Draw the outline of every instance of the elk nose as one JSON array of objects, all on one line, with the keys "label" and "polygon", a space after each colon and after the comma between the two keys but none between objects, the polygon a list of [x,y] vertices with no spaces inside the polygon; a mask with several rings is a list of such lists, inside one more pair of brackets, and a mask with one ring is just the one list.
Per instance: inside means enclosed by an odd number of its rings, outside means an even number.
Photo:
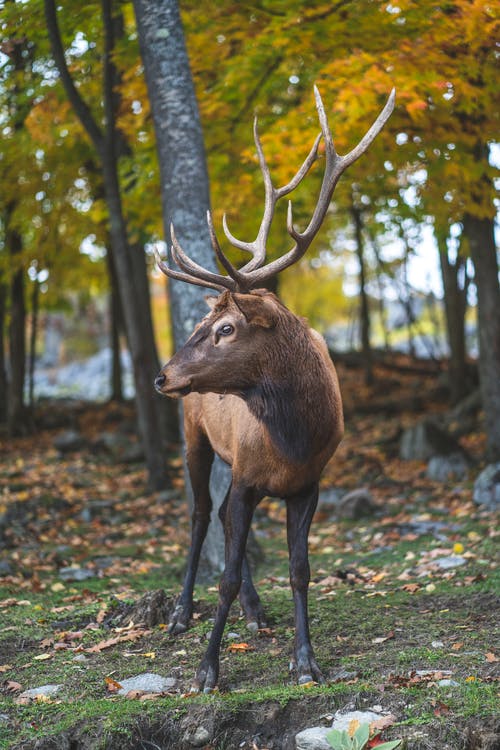
[{"label": "elk nose", "polygon": [[162,386],[165,384],[166,380],[166,376],[162,373],[160,373],[156,378],[154,382],[155,388],[159,391],[161,391]]}]

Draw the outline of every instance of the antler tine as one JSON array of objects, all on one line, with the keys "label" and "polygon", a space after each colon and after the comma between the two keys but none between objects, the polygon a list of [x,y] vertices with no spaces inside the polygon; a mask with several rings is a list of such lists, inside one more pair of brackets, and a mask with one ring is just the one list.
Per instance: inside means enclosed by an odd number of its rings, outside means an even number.
[{"label": "antler tine", "polygon": [[[207,210],[207,222],[211,240],[212,247],[215,252],[217,257],[230,276],[235,282],[239,290],[245,289],[247,285],[245,278],[232,264],[222,250],[219,243],[212,220],[211,212]],[[225,222],[225,214],[222,221]]]},{"label": "antler tine", "polygon": [[214,283],[210,283],[204,280],[195,277],[190,274],[184,273],[171,268],[163,261],[156,247],[154,251],[156,257],[156,261],[158,266],[163,273],[170,278],[186,282],[207,288],[217,289],[219,291],[225,291],[226,287],[222,285],[218,285]]},{"label": "antler tine", "polygon": [[171,223],[170,228],[172,243],[171,253],[174,260],[181,270],[181,272],[171,268],[163,262],[159,267],[165,274],[173,278],[185,281],[202,286],[217,289],[221,291],[228,289],[232,291],[236,290],[236,284],[233,279],[208,271],[188,257],[180,245],[175,234],[173,223]]},{"label": "antler tine", "polygon": [[322,101],[318,90],[315,85],[314,90],[318,115],[325,144],[325,151],[326,159],[325,170],[318,200],[311,219],[307,227],[302,233],[293,227],[292,206],[289,201],[287,220],[287,229],[295,244],[289,252],[267,265],[250,272],[252,289],[261,283],[300,260],[316,235],[324,219],[337,183],[344,170],[364,153],[385,124],[393,110],[395,99],[395,89],[392,90],[387,102],[382,111],[360,142],[345,157],[337,154]]}]

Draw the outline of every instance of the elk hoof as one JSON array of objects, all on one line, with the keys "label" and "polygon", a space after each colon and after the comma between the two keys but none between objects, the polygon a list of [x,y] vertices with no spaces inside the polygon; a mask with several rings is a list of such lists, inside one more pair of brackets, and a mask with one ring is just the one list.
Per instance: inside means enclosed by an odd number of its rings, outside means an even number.
[{"label": "elk hoof", "polygon": [[325,684],[325,679],[312,654],[298,658],[294,666],[297,671],[297,679],[299,686],[311,682],[315,682],[321,684]]},{"label": "elk hoof", "polygon": [[178,605],[175,609],[170,620],[168,627],[168,633],[172,635],[177,635],[184,632],[188,629],[190,614],[182,605]]},{"label": "elk hoof", "polygon": [[197,693],[201,692],[206,693],[210,693],[215,690],[218,677],[218,665],[211,665],[203,661],[198,670],[193,684],[189,692]]}]

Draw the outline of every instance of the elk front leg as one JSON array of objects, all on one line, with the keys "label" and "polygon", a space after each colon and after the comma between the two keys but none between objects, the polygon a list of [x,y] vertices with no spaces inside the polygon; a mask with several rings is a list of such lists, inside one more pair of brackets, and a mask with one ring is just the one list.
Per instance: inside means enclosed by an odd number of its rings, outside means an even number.
[{"label": "elk front leg", "polygon": [[[247,626],[251,631],[266,627],[265,617],[260,598],[254,586],[247,554],[245,552],[242,562],[242,574],[241,585],[239,593],[240,605],[246,619]],[[230,489],[225,499],[219,510],[219,516],[225,530],[225,518],[228,499],[231,491]]]},{"label": "elk front leg", "polygon": [[210,521],[212,502],[209,490],[209,478],[214,455],[212,448],[204,436],[199,435],[194,445],[188,446],[186,459],[193,493],[193,503],[191,540],[187,563],[187,567],[182,591],[169,622],[168,632],[173,635],[183,632],[188,628],[193,608],[193,591],[202,547]]},{"label": "elk front leg", "polygon": [[308,610],[307,596],[310,577],[310,570],[308,558],[308,535],[312,519],[317,505],[318,495],[318,485],[316,484],[305,492],[291,498],[287,499],[287,538],[289,551],[290,569],[290,581],[293,595],[295,612],[295,634],[294,661],[297,672],[299,684],[313,681],[324,682],[323,676],[315,660],[309,633]]},{"label": "elk front leg", "polygon": [[218,679],[220,646],[225,625],[230,607],[240,589],[242,577],[242,566],[248,534],[254,509],[257,501],[254,491],[245,487],[238,487],[233,484],[230,491],[225,514],[225,568],[220,580],[219,589],[219,599],[214,624],[207,649],[196,674],[192,689],[193,692],[211,692],[215,687]]}]

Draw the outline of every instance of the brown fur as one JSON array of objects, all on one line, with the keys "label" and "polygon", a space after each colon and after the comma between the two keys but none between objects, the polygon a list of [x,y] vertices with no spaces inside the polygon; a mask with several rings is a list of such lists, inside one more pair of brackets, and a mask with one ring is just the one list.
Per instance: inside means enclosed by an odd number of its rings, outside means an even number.
[{"label": "brown fur", "polygon": [[211,690],[217,682],[220,642],[230,604],[240,589],[240,601],[249,621],[261,626],[264,622],[259,598],[254,588],[244,552],[249,527],[255,505],[266,495],[282,497],[287,501],[287,529],[290,554],[290,575],[295,604],[296,635],[295,660],[300,681],[322,680],[310,643],[307,613],[307,587],[309,579],[307,536],[317,500],[319,477],[326,463],[333,454],[343,435],[343,415],[337,376],[322,337],[289,311],[271,292],[258,290],[245,294],[226,292],[208,300],[211,311],[198,325],[189,340],[164,367],[156,381],[156,388],[167,396],[184,396],[184,420],[188,467],[194,496],[193,532],[184,587],[170,625],[170,632],[180,632],[186,628],[192,611],[192,594],[201,546],[208,526],[211,506],[208,482],[214,452],[232,468],[232,487],[221,510],[226,536],[226,567],[221,579],[219,605],[208,648],[197,674],[195,685],[197,689]]}]

